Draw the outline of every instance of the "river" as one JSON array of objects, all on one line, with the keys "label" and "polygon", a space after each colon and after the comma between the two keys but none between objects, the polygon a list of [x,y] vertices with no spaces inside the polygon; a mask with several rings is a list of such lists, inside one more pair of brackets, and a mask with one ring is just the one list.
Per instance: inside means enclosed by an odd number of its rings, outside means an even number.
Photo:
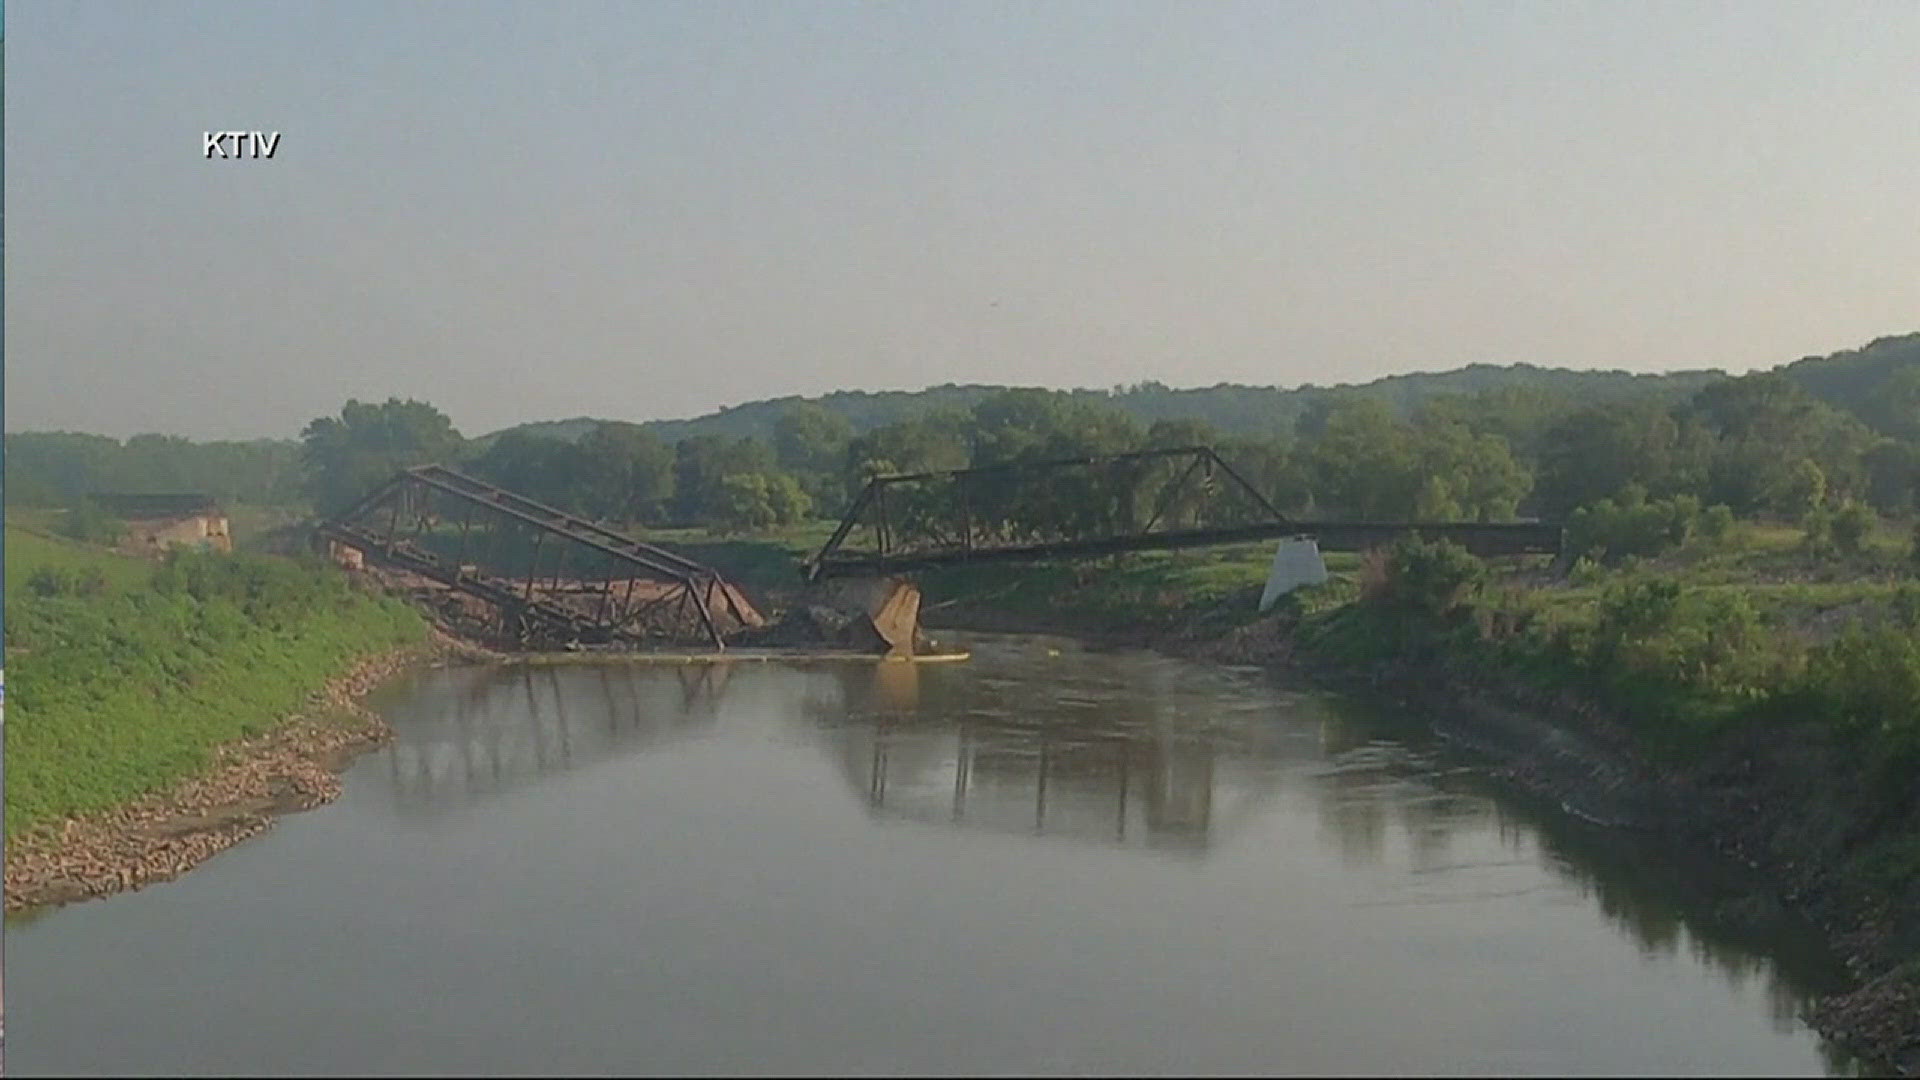
[{"label": "river", "polygon": [[1472,762],[1422,736],[1419,722],[1276,686],[1268,676],[1043,637],[972,635],[967,663],[504,666],[423,670],[375,696],[398,738],[348,770],[343,796],[156,888],[12,919],[6,931],[8,1073],[634,1072],[867,1074],[897,1072],[1735,1073],[1835,1075],[1853,1067],[1795,1017],[1807,995],[1836,986],[1837,968],[1813,934],[1779,913],[1727,918],[1737,874],[1491,791]]}]

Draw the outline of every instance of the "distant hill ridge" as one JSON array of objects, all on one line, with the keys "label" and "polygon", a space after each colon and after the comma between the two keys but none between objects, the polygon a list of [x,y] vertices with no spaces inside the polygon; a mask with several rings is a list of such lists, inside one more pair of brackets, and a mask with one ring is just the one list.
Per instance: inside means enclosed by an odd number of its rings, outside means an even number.
[{"label": "distant hill ridge", "polygon": [[[1654,396],[1678,400],[1727,375],[1716,369],[1650,374],[1553,368],[1518,363],[1510,365],[1474,364],[1447,372],[1392,375],[1363,384],[1308,385],[1292,388],[1221,383],[1211,387],[1174,389],[1152,381],[1112,390],[1077,389],[1066,392],[1077,398],[1099,401],[1146,422],[1162,419],[1203,420],[1229,435],[1269,436],[1290,430],[1294,420],[1314,401],[1357,394],[1385,399],[1396,411],[1407,412],[1434,397],[1517,387],[1548,394],[1571,395],[1588,402]],[[770,437],[779,415],[791,404],[809,400],[848,419],[858,433],[940,409],[966,410],[985,397],[1018,387],[982,384],[946,384],[917,391],[838,391],[815,397],[790,396],[739,404],[691,419],[643,421],[639,425],[670,443],[694,435]],[[530,422],[482,436],[475,442],[485,442],[511,431],[573,441],[589,433],[603,418],[578,417],[564,420]]]}]

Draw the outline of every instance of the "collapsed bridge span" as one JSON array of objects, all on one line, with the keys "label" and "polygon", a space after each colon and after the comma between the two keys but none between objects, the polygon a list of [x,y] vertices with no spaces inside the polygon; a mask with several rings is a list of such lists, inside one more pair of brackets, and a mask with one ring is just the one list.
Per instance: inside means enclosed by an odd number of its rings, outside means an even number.
[{"label": "collapsed bridge span", "polygon": [[704,641],[722,650],[727,635],[765,622],[745,596],[712,567],[439,465],[423,465],[401,471],[316,530],[342,554],[400,576],[444,597],[446,609],[490,621],[494,632],[524,645],[539,642],[646,645]]}]

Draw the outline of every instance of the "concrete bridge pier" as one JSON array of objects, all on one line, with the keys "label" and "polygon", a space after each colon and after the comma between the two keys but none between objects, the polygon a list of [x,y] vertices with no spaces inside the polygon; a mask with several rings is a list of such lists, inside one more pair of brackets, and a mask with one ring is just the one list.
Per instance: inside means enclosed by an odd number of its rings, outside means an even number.
[{"label": "concrete bridge pier", "polygon": [[917,584],[903,576],[837,578],[816,583],[798,606],[803,616],[830,644],[888,655],[912,656],[925,649],[918,619],[921,597]]}]

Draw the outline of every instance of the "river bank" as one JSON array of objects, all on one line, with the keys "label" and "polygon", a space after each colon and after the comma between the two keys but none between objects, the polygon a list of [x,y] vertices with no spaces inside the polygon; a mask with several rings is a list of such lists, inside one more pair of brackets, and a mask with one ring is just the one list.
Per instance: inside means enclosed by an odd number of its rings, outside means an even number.
[{"label": "river bank", "polygon": [[264,734],[220,746],[206,771],[107,811],[80,815],[9,838],[5,856],[5,911],[12,912],[134,890],[175,878],[234,845],[270,829],[276,815],[323,806],[340,795],[339,773],[357,756],[392,737],[386,722],[361,703],[368,692],[407,669],[430,662],[497,660],[499,655],[436,632],[427,643],[387,651],[361,660],[327,682],[298,713],[286,717]]},{"label": "river bank", "polygon": [[1745,864],[1767,885],[1744,905],[1758,912],[1793,909],[1821,928],[1857,982],[1851,990],[1817,1001],[1805,1018],[1812,1027],[1858,1056],[1898,1075],[1920,1076],[1920,968],[1909,954],[1912,915],[1895,909],[1881,882],[1867,879],[1840,855],[1842,838],[1861,829],[1852,804],[1830,790],[1833,778],[1846,775],[1826,726],[1814,723],[1754,732],[1695,760],[1658,760],[1636,746],[1627,722],[1576,692],[1525,685],[1470,664],[1437,661],[1358,664],[1300,648],[1295,620],[1280,614],[1227,627],[1212,619],[1127,626],[1104,615],[1084,619],[1068,609],[1007,611],[987,603],[951,602],[926,614],[929,629],[1053,633],[1109,647],[1140,647],[1203,662],[1262,668],[1279,677],[1378,702],[1422,718],[1439,737],[1486,759],[1488,777],[1590,822],[1658,837]]}]

